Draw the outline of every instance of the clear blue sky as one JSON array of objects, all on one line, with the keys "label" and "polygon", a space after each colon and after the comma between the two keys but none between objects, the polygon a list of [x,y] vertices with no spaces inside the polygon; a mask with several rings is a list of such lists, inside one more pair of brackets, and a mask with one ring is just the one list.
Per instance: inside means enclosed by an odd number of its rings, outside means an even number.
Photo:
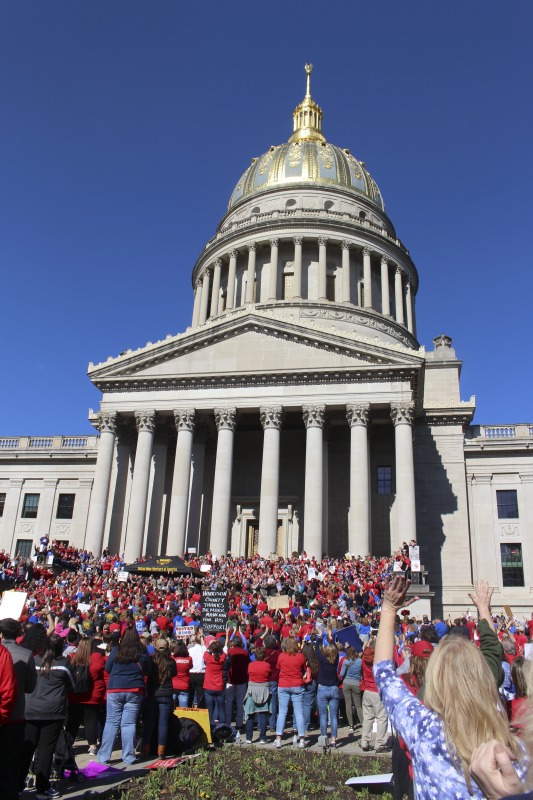
[{"label": "clear blue sky", "polygon": [[503,3],[486,0],[347,2],[187,2],[180,0],[6,0],[0,4],[0,197],[1,329],[3,380],[0,435],[76,434],[93,431],[86,420],[88,406],[98,407],[99,395],[86,376],[86,365],[186,329],[192,309],[191,271],[197,256],[225,210],[232,188],[253,157],[290,137],[292,111],[304,94],[304,62],[313,62],[313,95],[324,110],[324,130],[328,139],[364,160],[383,192],[387,210],[421,275],[417,306],[419,342],[431,348],[431,338],[442,332],[451,335],[463,366],[462,397],[477,394],[477,423],[533,422],[530,335],[533,288],[532,208],[533,164],[533,4],[528,0]]}]

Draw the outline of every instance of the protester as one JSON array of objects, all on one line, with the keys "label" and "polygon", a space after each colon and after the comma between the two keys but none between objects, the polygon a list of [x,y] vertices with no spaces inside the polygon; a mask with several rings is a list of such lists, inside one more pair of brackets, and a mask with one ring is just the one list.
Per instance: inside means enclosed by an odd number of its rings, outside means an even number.
[{"label": "protester", "polygon": [[[6,800],[18,800],[20,779],[16,771],[18,765],[20,769],[22,746],[20,724],[21,720],[17,719],[24,707],[23,703],[17,707],[17,700],[20,691],[24,692],[24,685],[26,676],[16,672],[11,652],[3,643],[0,647],[0,767]],[[22,680],[22,685],[19,685],[19,675]]]},{"label": "protester", "polygon": [[[362,733],[359,745],[362,752],[368,752],[374,749],[379,753],[387,752],[391,749],[388,744],[387,723],[387,713],[379,695],[373,672],[373,667],[375,660],[375,643],[372,639],[364,646],[362,657],[362,676],[361,687],[363,691],[363,699],[362,704],[363,716]],[[374,746],[372,744],[372,737],[374,722],[376,722],[376,730]]]},{"label": "protester", "polygon": [[157,729],[157,748],[158,758],[165,758],[170,716],[174,708],[173,691],[173,680],[177,674],[177,665],[170,652],[168,640],[164,638],[158,638],[155,643],[155,651],[152,657],[152,666],[147,685],[147,696],[144,703],[143,718],[144,722],[143,737],[143,753],[148,754],[154,729]]},{"label": "protester", "polygon": [[229,670],[231,663],[231,658],[228,654],[223,652],[223,645],[213,637],[207,637],[206,642],[208,646],[203,658],[206,666],[203,689],[207,708],[211,725],[226,722],[225,713],[225,690]]},{"label": "protester", "polygon": [[176,674],[172,678],[173,699],[175,705],[184,708],[189,705],[189,696],[191,688],[191,670],[193,666],[193,660],[184,641],[180,640],[175,646],[173,651],[172,656],[176,665]]},{"label": "protester", "polygon": [[248,663],[248,678],[247,689],[244,699],[244,709],[246,724],[246,744],[252,744],[253,736],[254,716],[256,717],[259,729],[259,744],[267,744],[266,734],[270,707],[269,703],[270,699],[269,681],[271,674],[271,666],[266,660],[266,650],[258,645],[254,650],[255,660]]},{"label": "protester", "polygon": [[[342,663],[340,671],[340,677],[342,681],[342,688],[345,701],[346,711],[349,727],[349,731],[353,733],[357,727],[362,727],[363,719],[361,683],[362,671],[362,662],[361,653],[358,653],[355,648],[351,646],[346,646],[346,656]],[[356,712],[358,722],[355,726],[353,712],[354,707]]]},{"label": "protester", "polygon": [[274,743],[276,747],[280,747],[290,702],[292,704],[300,748],[305,748],[305,725],[303,711],[304,675],[306,664],[305,656],[299,650],[298,641],[294,635],[285,640],[285,651],[279,655],[277,665],[279,670],[278,689],[278,695],[279,709],[276,724],[276,738]]},{"label": "protester", "polygon": [[85,736],[89,746],[89,755],[97,756],[97,742],[104,725],[105,715],[105,702],[106,688],[104,675],[106,660],[102,650],[98,648],[90,638],[82,638],[74,654],[67,658],[75,678],[77,670],[88,677],[86,691],[81,691],[74,680],[74,691],[69,694],[68,718],[66,729],[74,741],[76,737],[80,726],[83,721]]},{"label": "protester", "polygon": [[316,706],[318,683],[317,683],[320,665],[316,654],[314,645],[309,642],[302,647],[302,652],[306,659],[306,673],[304,677],[304,687],[303,704],[305,731],[306,735],[310,731],[312,714]]},{"label": "protester", "polygon": [[225,720],[229,726],[232,721],[233,708],[235,705],[235,723],[237,730],[241,729],[244,723],[243,714],[243,704],[247,689],[248,679],[248,668],[250,661],[249,653],[244,649],[242,636],[234,635],[229,641],[229,628],[226,632],[226,641],[225,650],[230,658],[230,664],[225,693]]},{"label": "protester", "polygon": [[317,703],[319,714],[321,736],[324,740],[327,738],[328,718],[331,726],[331,735],[329,743],[332,747],[336,747],[336,743],[338,727],[339,692],[338,668],[339,654],[336,646],[333,641],[331,637],[324,647],[318,637],[315,644],[316,653],[319,664],[319,670],[317,678]]}]

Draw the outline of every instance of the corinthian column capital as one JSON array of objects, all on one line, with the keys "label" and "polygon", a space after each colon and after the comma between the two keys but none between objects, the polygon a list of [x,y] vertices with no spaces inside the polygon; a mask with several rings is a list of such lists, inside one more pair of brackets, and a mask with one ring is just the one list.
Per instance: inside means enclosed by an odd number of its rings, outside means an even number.
[{"label": "corinthian column capital", "polygon": [[402,424],[412,425],[414,418],[414,405],[411,403],[391,403],[391,417],[394,425],[396,426]]},{"label": "corinthian column capital", "polygon": [[228,430],[235,431],[237,422],[237,410],[234,408],[215,408],[214,413],[216,426],[218,431],[225,429]]},{"label": "corinthian column capital", "polygon": [[318,242],[319,246],[323,246],[327,245],[328,239],[328,237],[325,237],[323,236],[318,238]]},{"label": "corinthian column capital", "polygon": [[221,258],[217,258],[213,265],[216,267],[221,268],[223,264],[223,262]]},{"label": "corinthian column capital", "polygon": [[350,404],[346,406],[346,414],[348,422],[351,428],[357,425],[367,427],[369,419],[370,404],[366,403],[367,404]]},{"label": "corinthian column capital", "polygon": [[257,244],[256,242],[252,242],[248,244],[248,250],[250,251],[254,251],[254,253],[257,249]]},{"label": "corinthian column capital", "polygon": [[279,238],[274,237],[269,240],[269,243],[271,247],[278,247],[279,243]]},{"label": "corinthian column capital", "polygon": [[303,419],[306,428],[315,427],[323,428],[326,420],[326,406],[322,405],[302,406]]},{"label": "corinthian column capital", "polygon": [[294,245],[302,245],[303,241],[303,237],[301,236],[295,236],[294,238],[293,236],[293,241]]},{"label": "corinthian column capital", "polygon": [[351,242],[347,241],[348,240],[343,240],[341,243],[341,248],[344,250],[350,250],[351,246]]},{"label": "corinthian column capital", "polygon": [[281,429],[283,416],[283,410],[281,406],[277,406],[273,407],[260,407],[260,418],[261,424],[264,430],[268,428]]},{"label": "corinthian column capital", "polygon": [[176,429],[177,431],[184,430],[191,432],[194,431],[196,420],[196,409],[186,409],[180,408],[173,411]]},{"label": "corinthian column capital", "polygon": [[144,411],[136,411],[134,414],[138,432],[145,431],[153,433],[155,429],[156,421],[156,412],[153,410],[148,410]]},{"label": "corinthian column capital", "polygon": [[117,430],[118,415],[116,411],[100,411],[97,416],[98,420],[97,427],[100,432],[108,432],[116,434]]}]

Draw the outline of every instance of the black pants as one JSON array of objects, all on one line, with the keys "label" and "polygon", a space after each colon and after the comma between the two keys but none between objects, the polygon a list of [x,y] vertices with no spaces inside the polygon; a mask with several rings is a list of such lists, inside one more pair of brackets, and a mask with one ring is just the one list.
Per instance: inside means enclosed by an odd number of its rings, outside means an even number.
[{"label": "black pants", "polygon": [[189,708],[193,706],[194,697],[196,693],[197,707],[200,708],[206,708],[203,688],[205,673],[194,673],[190,672]]},{"label": "black pants", "polygon": [[85,736],[89,745],[96,745],[100,734],[101,735],[105,721],[105,705],[92,704],[70,703],[68,710],[68,716],[66,729],[75,741],[78,734],[79,729],[82,723],[84,724]]},{"label": "black pants", "polygon": [[29,771],[34,754],[37,750],[34,766],[37,793],[44,793],[50,786],[50,777],[54,752],[64,721],[55,720],[27,720],[25,724],[24,739],[21,762],[21,769],[22,781],[24,781]]},{"label": "black pants", "polygon": [[24,740],[25,723],[21,721],[0,726],[0,773],[2,785],[1,792],[2,800],[18,800],[19,791],[25,787],[20,785],[21,760]]}]

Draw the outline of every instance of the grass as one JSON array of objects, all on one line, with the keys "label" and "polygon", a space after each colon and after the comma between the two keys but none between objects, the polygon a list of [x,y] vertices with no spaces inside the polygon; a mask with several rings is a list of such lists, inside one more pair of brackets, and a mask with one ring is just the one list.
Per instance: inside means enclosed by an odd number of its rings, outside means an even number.
[{"label": "grass", "polygon": [[197,758],[179,765],[175,769],[153,771],[146,777],[135,780],[107,793],[106,800],[174,800],[266,800],[312,800],[317,797],[332,800],[354,800],[358,798],[391,798],[390,790],[372,793],[366,788],[356,791],[344,785],[347,779],[357,775],[376,774],[390,770],[390,761],[383,759],[358,758],[353,756],[287,750],[277,751],[225,746],[213,750],[203,751]]}]

